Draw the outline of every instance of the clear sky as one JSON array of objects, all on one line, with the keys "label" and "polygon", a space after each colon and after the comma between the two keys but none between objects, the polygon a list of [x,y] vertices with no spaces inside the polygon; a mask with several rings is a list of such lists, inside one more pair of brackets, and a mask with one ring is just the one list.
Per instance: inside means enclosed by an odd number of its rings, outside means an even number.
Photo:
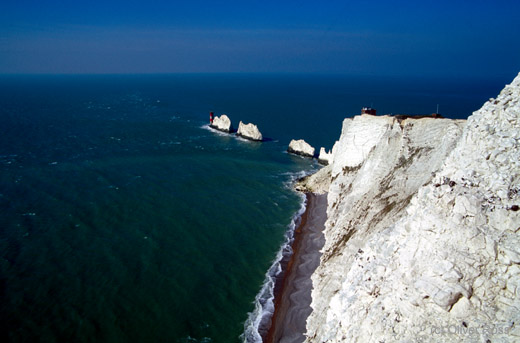
[{"label": "clear sky", "polygon": [[211,72],[327,73],[389,75],[461,75],[504,76],[511,78],[520,71],[520,0],[381,1],[326,1],[243,0],[239,1],[170,0],[126,1],[96,0],[85,1],[5,0],[0,3],[0,73],[146,73]]}]

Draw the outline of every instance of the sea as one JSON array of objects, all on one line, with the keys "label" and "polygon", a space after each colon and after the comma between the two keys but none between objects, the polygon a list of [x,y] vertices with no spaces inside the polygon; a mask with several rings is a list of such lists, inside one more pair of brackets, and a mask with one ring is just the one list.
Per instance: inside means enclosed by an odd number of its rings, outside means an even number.
[{"label": "sea", "polygon": [[[258,328],[272,310],[272,282],[279,269],[278,259],[290,251],[291,231],[305,207],[303,196],[293,191],[292,181],[321,167],[314,161],[285,153],[290,139],[304,139],[316,148],[331,148],[340,135],[343,118],[359,114],[362,106],[376,107],[378,114],[428,114],[438,111],[448,118],[466,118],[489,98],[495,96],[509,79],[394,77],[347,75],[266,74],[176,74],[166,75],[0,75],[0,333],[3,342],[259,342]],[[209,111],[230,116],[235,129],[240,121],[256,123],[266,140],[260,144],[208,129]]]}]

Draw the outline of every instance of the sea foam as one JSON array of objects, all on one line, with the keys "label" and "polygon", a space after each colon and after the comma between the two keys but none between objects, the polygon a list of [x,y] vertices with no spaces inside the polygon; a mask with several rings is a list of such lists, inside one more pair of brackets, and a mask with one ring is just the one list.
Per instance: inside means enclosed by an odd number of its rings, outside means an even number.
[{"label": "sea foam", "polygon": [[254,302],[255,306],[254,310],[248,314],[248,317],[244,324],[244,332],[241,336],[243,343],[262,343],[262,335],[265,335],[269,329],[271,319],[274,312],[274,292],[277,279],[281,276],[282,270],[282,263],[284,259],[288,259],[293,253],[291,246],[294,240],[294,233],[295,229],[300,222],[302,216],[306,209],[306,197],[301,193],[301,207],[293,217],[285,235],[285,239],[273,262],[265,275],[265,278],[260,291],[255,298]]}]

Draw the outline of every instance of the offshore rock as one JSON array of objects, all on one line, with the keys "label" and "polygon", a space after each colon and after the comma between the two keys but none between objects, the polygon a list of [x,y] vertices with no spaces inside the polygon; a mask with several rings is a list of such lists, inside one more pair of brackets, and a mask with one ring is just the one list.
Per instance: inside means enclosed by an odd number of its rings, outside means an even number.
[{"label": "offshore rock", "polygon": [[291,140],[291,141],[287,150],[290,154],[291,153],[307,157],[314,157],[315,149],[307,143],[302,139],[298,140]]},{"label": "offshore rock", "polygon": [[263,139],[262,135],[259,130],[257,126],[251,123],[247,124],[245,124],[241,121],[240,121],[237,133],[237,135],[250,140],[257,141],[262,141]]},{"label": "offshore rock", "polygon": [[232,132],[232,126],[230,118],[226,115],[224,114],[219,117],[215,115],[213,122],[210,126],[211,127],[218,130],[228,133]]},{"label": "offshore rock", "polygon": [[325,165],[328,165],[332,163],[332,159],[333,155],[331,151],[327,152],[326,151],[324,147],[321,147],[318,159],[318,162]]},{"label": "offshore rock", "polygon": [[328,198],[328,217],[324,234],[326,241],[319,266],[313,275],[312,312],[307,321],[307,342],[505,342],[520,341],[520,133],[520,75],[495,98],[491,99],[464,122],[445,119],[401,119],[390,117],[360,116],[345,120],[340,140],[335,144]]}]

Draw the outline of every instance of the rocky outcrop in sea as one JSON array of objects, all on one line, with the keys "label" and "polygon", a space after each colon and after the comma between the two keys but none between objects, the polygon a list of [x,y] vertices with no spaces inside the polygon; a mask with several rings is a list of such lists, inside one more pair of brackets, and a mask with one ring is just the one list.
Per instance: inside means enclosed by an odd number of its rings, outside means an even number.
[{"label": "rocky outcrop in sea", "polygon": [[298,140],[291,140],[287,150],[290,154],[291,153],[307,157],[314,157],[315,149],[309,144],[302,139]]},{"label": "rocky outcrop in sea", "polygon": [[298,184],[308,190],[320,187],[328,190],[328,217],[324,233],[326,241],[319,266],[313,275],[312,312],[307,321],[307,342],[520,342],[520,75],[495,98],[491,99],[465,121],[433,118],[405,119],[386,116],[361,116],[345,119],[340,139],[333,149],[332,164]]},{"label": "rocky outcrop in sea", "polygon": [[233,129],[230,118],[227,115],[223,114],[219,117],[220,116],[215,116],[212,123],[211,125],[210,123],[210,127],[228,133],[232,132]]},{"label": "rocky outcrop in sea", "polygon": [[257,141],[262,141],[263,137],[257,126],[257,125],[251,123],[247,124],[244,124],[241,120],[237,131],[237,136],[239,136],[250,140]]},{"label": "rocky outcrop in sea", "polygon": [[328,164],[332,163],[332,156],[333,156],[331,151],[327,152],[324,147],[321,147],[320,152],[318,158],[318,162],[325,165],[330,165]]}]

